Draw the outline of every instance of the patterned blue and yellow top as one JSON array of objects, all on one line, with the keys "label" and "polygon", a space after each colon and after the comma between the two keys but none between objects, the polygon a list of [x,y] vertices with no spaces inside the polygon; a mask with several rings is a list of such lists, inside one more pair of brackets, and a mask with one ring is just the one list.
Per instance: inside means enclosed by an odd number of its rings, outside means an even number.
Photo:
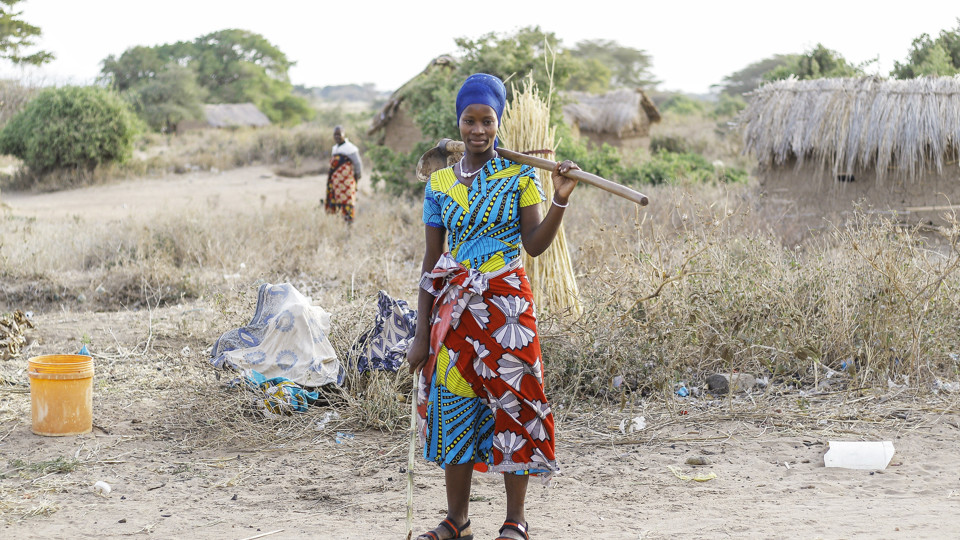
[{"label": "patterned blue and yellow top", "polygon": [[521,243],[519,214],[520,208],[539,203],[545,199],[541,185],[534,168],[497,157],[487,162],[470,187],[459,182],[451,166],[434,172],[426,184],[423,213],[423,222],[429,226],[448,229],[450,254],[464,266],[486,272],[499,270],[519,256]]}]

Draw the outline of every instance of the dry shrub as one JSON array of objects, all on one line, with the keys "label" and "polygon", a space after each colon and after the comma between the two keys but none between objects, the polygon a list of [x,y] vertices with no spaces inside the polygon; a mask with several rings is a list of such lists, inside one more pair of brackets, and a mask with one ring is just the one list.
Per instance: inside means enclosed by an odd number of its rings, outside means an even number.
[{"label": "dry shrub", "polygon": [[[938,378],[957,380],[960,348],[960,291],[958,229],[955,225],[937,246],[917,232],[888,222],[858,221],[799,249],[784,248],[778,238],[762,232],[743,186],[660,187],[645,190],[653,202],[642,209],[595,189],[579,188],[564,221],[585,313],[573,320],[548,315],[540,321],[549,395],[555,402],[571,404],[586,396],[621,401],[627,392],[651,393],[672,391],[679,382],[700,386],[709,373],[739,371],[769,377],[771,391],[812,387],[835,371],[841,388],[886,387],[888,380],[922,389]],[[162,391],[178,393],[178,409],[162,421],[182,439],[217,445],[236,438],[267,443],[324,434],[313,426],[332,407],[351,428],[404,429],[412,378],[406,372],[357,374],[349,348],[373,321],[378,289],[412,302],[416,299],[423,238],[419,204],[373,194],[352,227],[304,202],[225,215],[224,210],[176,214],[144,221],[132,217],[109,225],[80,218],[53,223],[19,219],[0,219],[0,304],[3,310],[20,307],[37,311],[120,309],[140,306],[153,310],[215,305],[202,328],[185,324],[152,334],[140,344],[122,344],[135,359],[152,358],[160,346],[176,351],[188,343],[196,355],[186,358],[170,353],[165,365],[184,367],[196,386],[169,384]],[[344,388],[328,396],[329,405],[304,414],[270,420],[255,414],[241,391],[221,387],[228,374],[217,380],[203,353],[223,331],[246,324],[253,312],[258,284],[289,282],[333,314],[332,342],[348,372]],[[205,418],[224,418],[223,423],[208,423]]]},{"label": "dry shrub", "polygon": [[40,85],[11,80],[0,80],[0,128],[4,125],[14,116],[22,110],[30,100],[32,100],[40,89]]},{"label": "dry shrub", "polygon": [[650,210],[631,216],[632,210],[614,201],[581,205],[593,211],[580,216],[594,223],[567,224],[583,236],[571,240],[581,247],[574,256],[585,275],[580,278],[589,312],[576,324],[564,328],[558,321],[548,330],[556,339],[545,339],[553,385],[571,392],[611,393],[611,380],[620,375],[628,387],[646,392],[672,389],[681,382],[698,385],[712,372],[746,372],[769,377],[775,387],[815,385],[822,377],[843,371],[850,376],[837,378],[853,389],[911,380],[926,385],[938,377],[957,377],[960,307],[960,254],[956,224],[944,243],[935,246],[917,232],[887,221],[873,222],[862,219],[816,244],[796,249],[784,249],[777,238],[757,232],[751,217],[734,193],[717,193],[714,201],[673,188],[655,191]]}]

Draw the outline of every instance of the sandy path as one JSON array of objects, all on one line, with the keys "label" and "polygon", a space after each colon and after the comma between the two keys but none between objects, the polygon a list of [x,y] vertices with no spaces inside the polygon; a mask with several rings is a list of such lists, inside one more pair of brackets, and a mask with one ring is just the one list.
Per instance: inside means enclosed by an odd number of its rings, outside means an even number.
[{"label": "sandy path", "polygon": [[188,209],[202,211],[220,208],[257,209],[264,205],[274,206],[286,202],[321,198],[325,179],[318,176],[287,178],[276,176],[268,167],[250,167],[222,173],[201,172],[155,178],[128,180],[109,184],[49,193],[3,192],[3,201],[15,215],[53,218],[82,215],[90,219],[114,220],[134,215],[142,217],[170,211]]}]

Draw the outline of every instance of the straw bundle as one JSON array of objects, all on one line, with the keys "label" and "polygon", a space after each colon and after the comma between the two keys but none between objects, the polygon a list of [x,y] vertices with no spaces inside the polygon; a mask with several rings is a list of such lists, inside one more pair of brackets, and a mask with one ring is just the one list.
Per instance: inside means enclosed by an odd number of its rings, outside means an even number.
[{"label": "straw bundle", "polygon": [[[563,227],[561,226],[551,246],[537,258],[531,257],[524,252],[523,263],[530,280],[536,305],[540,310],[581,315],[583,309],[579,299],[579,293],[568,250]],[[542,99],[534,83],[529,79],[524,82],[522,93],[513,85],[513,98],[504,110],[499,136],[505,147],[521,152],[536,150],[554,151],[556,147],[556,129],[550,127],[550,105]],[[538,170],[546,198],[540,205],[541,215],[545,215],[550,207],[554,190],[550,171]]]},{"label": "straw bundle", "polygon": [[795,156],[798,167],[806,160],[814,160],[820,168],[834,173],[875,168],[878,181],[891,169],[899,178],[916,179],[932,168],[941,174],[946,166],[956,161],[960,140],[960,77],[927,77],[909,80],[887,80],[870,77],[859,79],[782,80],[765,85],[751,94],[750,104],[740,115],[746,150],[752,152],[763,166],[781,165]]}]

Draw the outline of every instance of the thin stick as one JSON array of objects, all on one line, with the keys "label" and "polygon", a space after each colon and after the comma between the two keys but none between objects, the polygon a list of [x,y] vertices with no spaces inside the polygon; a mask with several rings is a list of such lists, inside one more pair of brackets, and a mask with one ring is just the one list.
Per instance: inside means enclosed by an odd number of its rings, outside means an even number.
[{"label": "thin stick", "polygon": [[276,530],[252,536],[242,539],[243,540],[252,540],[265,537],[271,535],[279,533],[284,531],[284,529],[279,529],[277,530]]},{"label": "thin stick", "polygon": [[413,475],[415,460],[416,437],[417,427],[416,419],[417,417],[417,390],[418,372],[414,372],[411,396],[410,429],[408,454],[407,475],[407,540],[412,540],[413,522]]}]

